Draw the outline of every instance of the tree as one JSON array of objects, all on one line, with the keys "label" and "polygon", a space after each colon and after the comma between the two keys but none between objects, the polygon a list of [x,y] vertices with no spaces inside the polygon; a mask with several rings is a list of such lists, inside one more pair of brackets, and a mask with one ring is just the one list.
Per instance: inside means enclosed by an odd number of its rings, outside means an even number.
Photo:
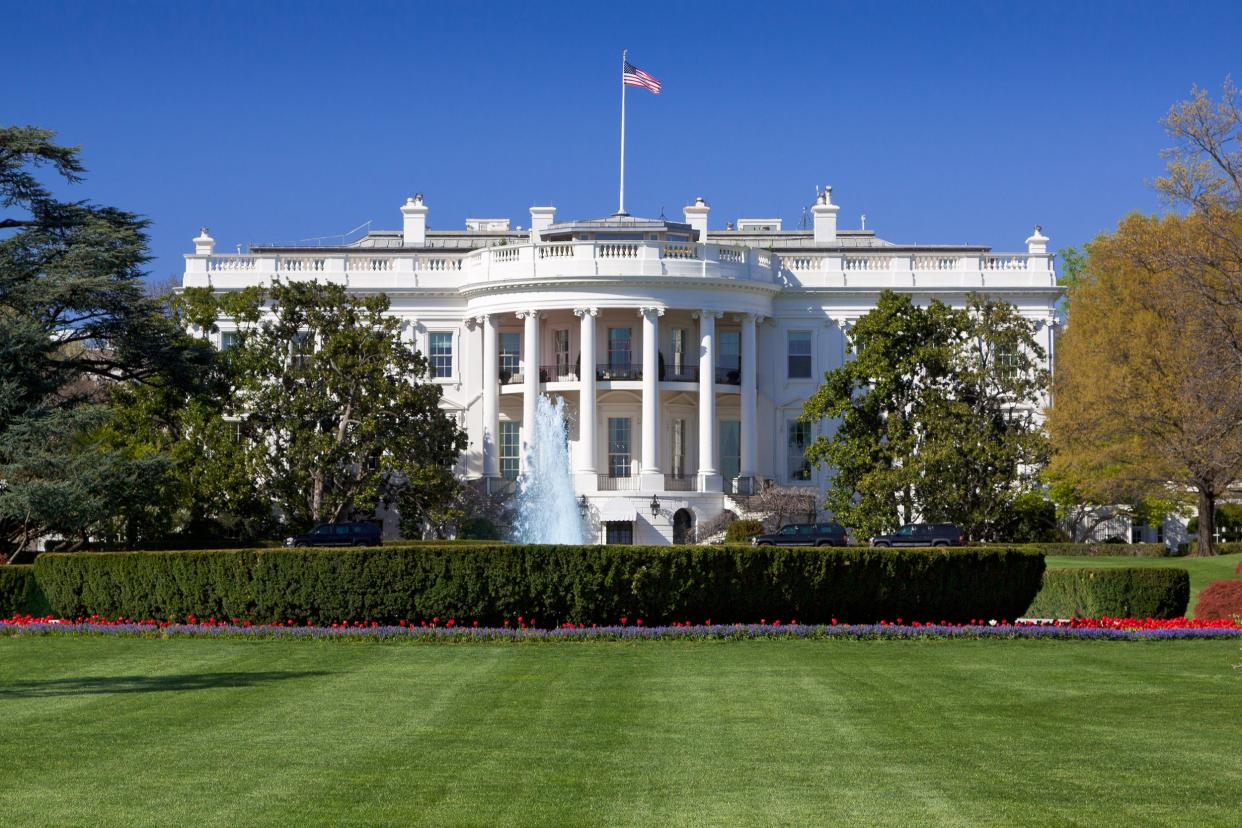
[{"label": "tree", "polygon": [[224,353],[233,387],[225,412],[241,422],[251,470],[266,495],[292,527],[373,514],[377,506],[395,504],[402,494],[424,515],[441,520],[459,491],[450,471],[467,440],[453,418],[440,407],[441,387],[426,381],[427,360],[401,337],[401,321],[387,314],[390,302],[385,295],[359,296],[339,285],[314,282],[275,283],[266,291],[255,289],[217,295],[206,289],[186,289],[180,303],[187,320],[205,330],[216,330],[216,320],[226,318],[237,324],[237,342]]},{"label": "tree", "polygon": [[1033,323],[1022,318],[1011,305],[972,295],[965,309],[955,310],[936,300],[921,308],[908,297],[885,290],[874,309],[856,323],[848,335],[855,356],[825,376],[825,382],[805,404],[803,420],[835,419],[831,434],[819,436],[807,450],[807,458],[835,469],[824,505],[840,520],[861,533],[875,534],[919,518],[957,522],[972,539],[987,539],[1010,502],[1036,485],[1035,475],[1046,460],[1046,445],[1036,413],[1048,382],[1040,365],[1045,354],[1035,340]]},{"label": "tree", "polygon": [[0,217],[0,278],[0,543],[18,551],[40,536],[57,533],[81,541],[105,526],[120,509],[136,509],[149,481],[165,461],[156,457],[135,457],[94,446],[90,435],[103,421],[110,386],[122,381],[190,387],[211,359],[210,348],[189,338],[144,290],[142,265],[146,262],[146,220],[128,212],[83,201],[67,202],[56,199],[35,173],[38,167],[50,167],[68,183],[79,182],[84,171],[76,148],[57,146],[50,131],[31,127],[0,128],[0,209],[12,211]]},{"label": "tree", "polygon": [[1123,220],[1115,233],[1098,238],[1090,245],[1086,276],[1070,291],[1070,324],[1059,342],[1055,403],[1048,418],[1055,452],[1052,473],[1077,485],[1090,502],[1135,502],[1141,499],[1177,499],[1189,490],[1197,493],[1200,528],[1195,555],[1214,555],[1212,521],[1217,500],[1242,472],[1242,365],[1231,339],[1221,333],[1238,325],[1238,312],[1213,298],[1212,291],[1185,289],[1194,280],[1215,278],[1193,265],[1194,254],[1170,258],[1171,248],[1211,250],[1219,241],[1201,215],[1131,216]]}]

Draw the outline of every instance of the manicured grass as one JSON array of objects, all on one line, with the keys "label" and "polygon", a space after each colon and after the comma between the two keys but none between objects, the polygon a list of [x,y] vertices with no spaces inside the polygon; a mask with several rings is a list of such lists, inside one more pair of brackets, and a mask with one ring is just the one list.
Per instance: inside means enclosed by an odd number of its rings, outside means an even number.
[{"label": "manicured grass", "polygon": [[1094,567],[1177,567],[1189,570],[1191,592],[1187,615],[1193,618],[1193,610],[1199,592],[1213,580],[1242,577],[1233,573],[1242,558],[1242,553],[1205,558],[1185,557],[1151,558],[1137,557],[1048,556],[1045,560],[1047,568]]},{"label": "manicured grass", "polygon": [[6,826],[561,825],[1236,825],[1242,780],[1236,727],[1242,713],[1238,642],[833,641],[679,642],[443,645],[35,637],[0,639],[0,750],[6,761],[0,808]]}]

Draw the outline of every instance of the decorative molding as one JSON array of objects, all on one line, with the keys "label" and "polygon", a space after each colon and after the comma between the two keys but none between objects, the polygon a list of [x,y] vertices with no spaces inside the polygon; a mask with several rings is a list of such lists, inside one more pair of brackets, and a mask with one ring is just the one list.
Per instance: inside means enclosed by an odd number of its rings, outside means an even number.
[{"label": "decorative molding", "polygon": [[649,314],[653,314],[657,317],[660,317],[664,315],[666,309],[663,307],[647,306],[647,307],[638,307],[638,316],[646,318]]},{"label": "decorative molding", "polygon": [[592,317],[598,317],[600,312],[597,307],[578,307],[573,310],[574,315],[580,318],[588,315]]},{"label": "decorative molding", "polygon": [[516,318],[524,320],[528,317],[532,317],[537,320],[541,318],[542,312],[538,310],[530,309],[532,310],[515,311]]}]

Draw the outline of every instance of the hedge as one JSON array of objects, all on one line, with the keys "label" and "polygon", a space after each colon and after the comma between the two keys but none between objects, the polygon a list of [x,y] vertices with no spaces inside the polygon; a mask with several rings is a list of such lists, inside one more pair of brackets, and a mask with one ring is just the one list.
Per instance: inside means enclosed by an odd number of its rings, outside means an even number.
[{"label": "hedge", "polygon": [[1040,591],[1025,613],[1026,617],[1043,618],[1100,617],[1177,618],[1185,615],[1190,595],[1189,571],[1179,568],[1118,568],[1082,568],[1050,569],[1044,572]]},{"label": "hedge", "polygon": [[1109,544],[1105,543],[1062,543],[1013,544],[1018,548],[1036,550],[1050,556],[1117,556],[1140,557],[1177,557],[1183,553],[1162,543]]},{"label": "hedge", "polygon": [[1028,606],[1038,590],[1044,566],[1042,555],[1020,550],[937,549],[897,550],[706,546],[528,546],[512,545],[395,548],[43,554],[34,569],[56,615],[72,618],[90,614],[141,619],[236,618],[255,622],[412,621],[450,618],[490,625],[523,617],[544,626],[572,623],[616,623],[623,617],[657,623],[683,620],[737,622],[782,619],[809,623],[893,620],[960,621],[1015,618]]},{"label": "hedge", "polygon": [[9,564],[0,566],[0,618],[6,618],[21,614],[42,614],[46,612],[47,606],[31,565],[19,565]]},{"label": "hedge", "polygon": [[765,533],[764,525],[761,520],[751,519],[739,519],[730,523],[726,530],[725,543],[738,543],[749,542],[752,537]]}]

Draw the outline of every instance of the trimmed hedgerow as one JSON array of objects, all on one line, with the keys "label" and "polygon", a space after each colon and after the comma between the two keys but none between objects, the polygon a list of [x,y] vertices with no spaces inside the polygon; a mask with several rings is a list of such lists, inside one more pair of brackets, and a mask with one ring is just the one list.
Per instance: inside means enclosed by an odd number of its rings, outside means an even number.
[{"label": "trimmed hedgerow", "polygon": [[1021,550],[938,549],[902,550],[661,546],[531,546],[511,545],[321,550],[309,549],[201,552],[44,554],[34,567],[55,614],[69,618],[92,614],[142,619],[237,618],[256,622],[367,620],[389,622],[452,618],[494,625],[522,616],[544,626],[566,623],[615,623],[622,617],[656,623],[683,620],[730,622],[782,618],[807,622],[896,620],[957,621],[1015,618],[1027,607],[1038,590],[1044,566],[1042,555]]},{"label": "trimmed hedgerow", "polygon": [[747,543],[753,537],[764,533],[764,526],[762,521],[754,519],[739,519],[730,523],[726,530],[725,543]]},{"label": "trimmed hedgerow", "polygon": [[1185,615],[1190,593],[1189,571],[1179,568],[1135,568],[1093,568],[1050,569],[1044,572],[1041,589],[1025,613],[1026,617],[1041,618],[1102,617],[1174,618]]},{"label": "trimmed hedgerow", "polygon": [[1013,544],[1019,548],[1035,550],[1050,556],[1103,556],[1126,557],[1177,557],[1182,554],[1177,549],[1169,547],[1162,543],[1080,543],[1058,542],[1051,543]]},{"label": "trimmed hedgerow", "polygon": [[32,565],[0,565],[0,616],[5,618],[24,613],[39,614],[47,610],[47,605],[34,574]]},{"label": "trimmed hedgerow", "polygon": [[1230,619],[1242,617],[1242,580],[1232,579],[1220,579],[1210,583],[1199,593],[1195,608],[1195,617],[1202,620],[1217,619]]}]

